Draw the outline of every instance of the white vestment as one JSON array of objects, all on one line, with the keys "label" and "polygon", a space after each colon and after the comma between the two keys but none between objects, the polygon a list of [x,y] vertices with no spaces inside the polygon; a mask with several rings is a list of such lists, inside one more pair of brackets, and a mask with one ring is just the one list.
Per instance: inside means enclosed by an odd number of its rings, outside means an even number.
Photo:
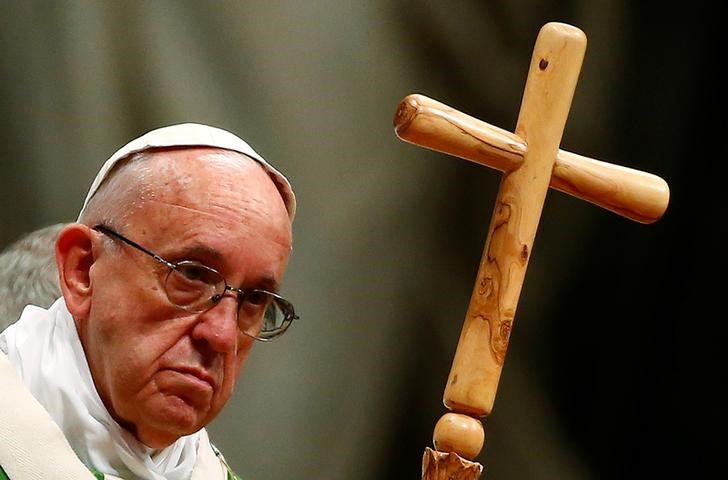
[{"label": "white vestment", "polygon": [[0,465],[11,480],[94,479],[91,469],[103,473],[106,479],[122,478],[126,480],[227,480],[229,470],[210,442],[205,429],[180,439],[165,449],[154,450],[142,444],[112,418],[98,395],[72,318],[61,297],[48,310],[33,306],[26,307],[20,319],[0,334]]}]

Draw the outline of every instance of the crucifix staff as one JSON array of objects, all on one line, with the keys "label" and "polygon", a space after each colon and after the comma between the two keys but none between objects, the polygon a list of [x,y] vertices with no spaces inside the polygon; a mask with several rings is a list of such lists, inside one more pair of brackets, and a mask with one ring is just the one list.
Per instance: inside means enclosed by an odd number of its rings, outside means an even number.
[{"label": "crucifix staff", "polygon": [[546,195],[550,186],[642,223],[652,223],[662,217],[669,200],[669,188],[665,181],[655,175],[585,157],[559,149],[586,47],[586,36],[579,28],[553,21],[543,26],[536,39],[515,132],[511,133],[488,124],[422,95],[408,95],[399,104],[394,119],[395,133],[404,141],[489,166],[503,172],[483,253],[469,305],[443,396],[444,403],[448,410],[435,425],[433,436],[434,450],[427,447],[423,456],[422,480],[474,480],[480,477],[482,465],[473,461],[483,447],[485,434],[481,419],[491,413],[520,294]]}]

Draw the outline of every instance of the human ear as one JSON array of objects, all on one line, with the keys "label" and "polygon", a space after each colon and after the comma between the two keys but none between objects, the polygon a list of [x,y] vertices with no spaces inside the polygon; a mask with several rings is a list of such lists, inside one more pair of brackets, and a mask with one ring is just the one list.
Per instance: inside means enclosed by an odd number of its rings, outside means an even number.
[{"label": "human ear", "polygon": [[56,241],[55,255],[59,274],[60,288],[70,313],[77,319],[87,317],[90,309],[92,288],[90,274],[90,269],[94,262],[93,233],[88,226],[76,223],[71,223],[61,230]]}]

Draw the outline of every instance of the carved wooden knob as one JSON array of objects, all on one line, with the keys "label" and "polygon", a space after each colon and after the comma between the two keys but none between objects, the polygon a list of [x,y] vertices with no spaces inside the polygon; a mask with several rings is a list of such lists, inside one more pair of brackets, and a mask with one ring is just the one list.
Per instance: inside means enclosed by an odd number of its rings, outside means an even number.
[{"label": "carved wooden knob", "polygon": [[480,420],[463,414],[453,413],[447,413],[440,418],[435,427],[433,437],[433,442],[436,449],[442,452],[452,452],[468,460],[473,460],[481,451],[484,444],[485,435],[483,426]]}]

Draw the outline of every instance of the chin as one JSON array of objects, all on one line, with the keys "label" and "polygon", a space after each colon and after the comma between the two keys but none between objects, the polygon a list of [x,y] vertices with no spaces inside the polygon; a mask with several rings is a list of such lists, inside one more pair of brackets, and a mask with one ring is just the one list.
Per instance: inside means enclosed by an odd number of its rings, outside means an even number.
[{"label": "chin", "polygon": [[143,420],[136,424],[137,438],[149,447],[156,448],[163,448],[175,442],[178,438],[195,433],[205,426],[208,416],[208,409],[201,410],[188,402],[177,397],[165,397],[162,405],[151,405],[146,408],[147,412],[143,416]]}]

